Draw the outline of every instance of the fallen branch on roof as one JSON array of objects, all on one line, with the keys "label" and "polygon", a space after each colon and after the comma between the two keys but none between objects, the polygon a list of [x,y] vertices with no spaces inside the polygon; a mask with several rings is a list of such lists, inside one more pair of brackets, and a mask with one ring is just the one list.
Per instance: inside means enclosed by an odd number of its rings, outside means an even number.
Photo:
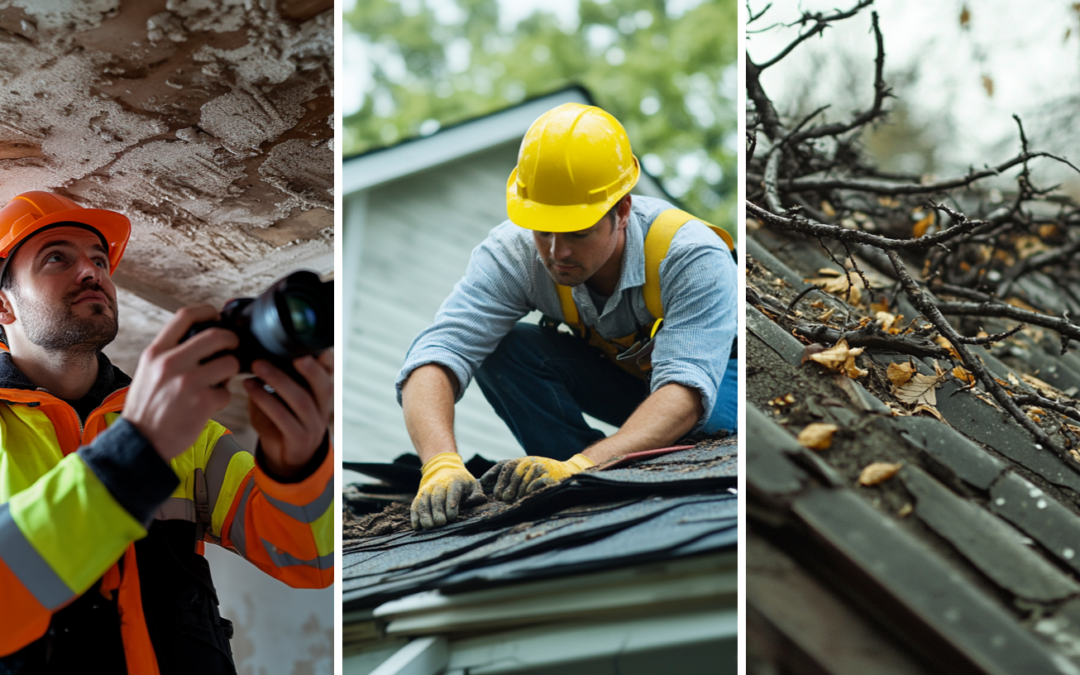
[{"label": "fallen branch on roof", "polygon": [[[978,386],[1041,445],[1066,458],[1044,430],[1021,410],[1008,384],[998,381],[971,347],[1012,341],[1026,325],[1058,332],[1063,354],[1072,340],[1080,341],[1080,327],[1068,315],[1080,313],[1080,203],[1032,180],[1031,165],[1050,161],[1080,172],[1076,163],[1050,149],[1034,147],[1019,117],[1014,115],[1020,145],[1013,157],[973,163],[968,172],[941,179],[883,171],[866,159],[862,134],[888,113],[886,102],[892,93],[884,79],[885,46],[878,14],[870,13],[874,69],[873,98],[864,110],[828,119],[834,107],[800,111],[787,117],[777,112],[791,107],[773,103],[761,82],[761,73],[793,57],[811,36],[823,35],[831,24],[861,15],[872,1],[861,0],[831,12],[805,13],[796,23],[802,30],[778,52],[763,61],[747,55],[747,136],[748,140],[746,213],[769,231],[782,232],[797,245],[814,246],[817,240],[843,276],[825,286],[849,307],[811,317],[795,310],[815,289],[763,305],[773,320],[804,340],[832,346],[843,341],[853,349],[885,350],[917,356],[960,359],[969,386]],[[883,330],[865,321],[882,311],[893,314],[897,297],[907,297],[932,329]],[[988,335],[971,336],[959,328],[959,317],[986,319]],[[1064,419],[1077,420],[1065,404],[1044,405],[1050,427]],[[904,294],[886,292],[879,302],[869,271],[875,270]],[[1002,187],[1000,178],[1015,172],[1015,188]],[[933,341],[935,334],[949,341],[948,348]],[[955,300],[943,300],[931,295],[937,292]]]},{"label": "fallen branch on roof", "polygon": [[889,251],[896,250],[922,250],[941,245],[950,240],[969,233],[981,226],[993,223],[980,220],[970,220],[961,214],[941,204],[933,207],[956,215],[958,224],[940,232],[915,239],[895,239],[841,226],[815,222],[797,214],[787,217],[777,215],[750,202],[745,203],[747,214],[769,225],[815,237],[833,239],[838,241],[870,245]]},{"label": "fallen branch on roof", "polygon": [[822,324],[807,322],[797,322],[791,331],[795,335],[817,343],[832,345],[845,339],[850,347],[862,347],[876,351],[893,352],[919,357],[947,358],[949,354],[948,350],[936,344],[928,333],[912,332],[904,334],[890,334],[882,330],[875,324],[870,324],[854,330],[844,331]]},{"label": "fallen branch on roof", "polygon": [[1008,318],[1053,330],[1061,335],[1063,339],[1062,355],[1064,354],[1069,340],[1075,339],[1080,341],[1080,326],[1074,324],[1065,318],[1054,317],[1027,310],[997,301],[984,302],[939,302],[935,303],[936,308],[944,315]]},{"label": "fallen branch on roof", "polygon": [[1049,438],[1044,431],[1029,418],[1019,407],[1013,399],[999,384],[980,359],[976,358],[964,344],[964,340],[934,305],[928,299],[909,274],[905,266],[895,251],[888,251],[888,255],[894,266],[903,289],[915,307],[952,345],[966,369],[973,374],[982,386],[998,403],[1007,412],[1042,445],[1051,449],[1063,459],[1067,461],[1071,458]]}]

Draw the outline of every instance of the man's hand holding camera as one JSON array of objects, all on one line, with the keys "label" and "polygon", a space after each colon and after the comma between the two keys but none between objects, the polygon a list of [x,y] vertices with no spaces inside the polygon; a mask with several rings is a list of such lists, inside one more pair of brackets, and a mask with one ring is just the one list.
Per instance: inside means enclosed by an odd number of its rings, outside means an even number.
[{"label": "man's hand holding camera", "polygon": [[[307,380],[308,389],[304,388],[291,377],[265,360],[254,361],[252,368],[257,377],[246,380],[244,385],[249,397],[248,409],[250,418],[259,435],[264,464],[277,478],[291,478],[306,465],[323,442],[333,409],[333,349],[326,349],[318,358],[307,356],[293,361],[293,367]],[[267,391],[264,384],[274,390],[276,396]]]},{"label": "man's hand holding camera", "polygon": [[217,321],[221,315],[210,304],[181,308],[142,353],[136,373],[126,398],[123,417],[141,432],[166,462],[180,454],[195,442],[208,418],[228,405],[231,396],[223,385],[240,371],[239,359],[229,353],[212,359],[214,355],[237,347],[240,341],[234,332],[220,328],[207,330],[181,343],[193,325],[200,322]]},{"label": "man's hand holding camera", "polygon": [[183,308],[170,320],[143,354],[126,400],[123,416],[145,436],[166,462],[190,447],[211,415],[228,405],[231,396],[224,385],[235,375],[249,371],[257,375],[243,383],[249,396],[248,414],[259,436],[263,466],[277,478],[288,480],[303,471],[323,444],[333,409],[333,282],[322,282],[314,272],[297,271],[279,280],[257,298],[233,299],[219,312],[208,304]]}]

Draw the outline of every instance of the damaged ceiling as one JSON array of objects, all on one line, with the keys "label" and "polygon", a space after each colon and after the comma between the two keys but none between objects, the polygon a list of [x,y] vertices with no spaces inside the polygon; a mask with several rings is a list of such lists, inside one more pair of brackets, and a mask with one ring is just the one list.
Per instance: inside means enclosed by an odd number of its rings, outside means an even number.
[{"label": "damaged ceiling", "polygon": [[[306,267],[327,276],[333,271],[333,0],[85,0],[0,0],[0,204],[27,190],[50,190],[86,206],[117,210],[130,217],[134,229],[125,257],[114,278],[120,292],[121,336],[106,352],[125,370],[132,373],[139,354],[172,312],[183,305],[204,302],[220,307],[228,298],[254,295],[285,272]],[[247,426],[246,414],[237,409],[223,416],[232,427]]]}]

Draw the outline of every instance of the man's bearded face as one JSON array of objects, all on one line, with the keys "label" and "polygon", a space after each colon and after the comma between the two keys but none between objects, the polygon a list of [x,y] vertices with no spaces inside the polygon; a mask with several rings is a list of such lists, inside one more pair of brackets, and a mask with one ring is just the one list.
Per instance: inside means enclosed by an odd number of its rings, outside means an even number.
[{"label": "man's bearded face", "polygon": [[98,352],[112,341],[118,333],[118,313],[115,287],[110,279],[107,253],[97,234],[83,228],[62,226],[46,231],[27,240],[15,254],[7,273],[13,276],[13,287],[6,292],[14,305],[16,323],[8,328],[20,330],[28,342],[50,351]]},{"label": "man's bearded face", "polygon": [[[23,297],[18,288],[14,289],[18,305],[21,309],[20,319],[23,325],[23,333],[30,342],[49,351],[99,351],[114,340],[118,332],[118,315],[115,296],[109,297],[99,283],[92,282],[77,290],[66,294],[61,302],[53,304],[35,303]],[[86,311],[77,313],[74,308],[74,302],[87,291],[102,293],[107,299],[97,302],[86,302]]]}]

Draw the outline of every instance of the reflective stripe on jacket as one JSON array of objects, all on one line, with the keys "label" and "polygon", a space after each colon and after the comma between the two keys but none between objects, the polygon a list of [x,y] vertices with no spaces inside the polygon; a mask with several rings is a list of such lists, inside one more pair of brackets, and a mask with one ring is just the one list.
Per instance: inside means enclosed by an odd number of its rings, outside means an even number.
[{"label": "reflective stripe on jacket", "polygon": [[[80,446],[88,445],[120,416],[127,388],[114,392],[81,423],[69,404],[45,392],[0,388],[0,538],[0,656],[13,653],[45,634],[53,614],[101,580],[101,593],[117,593],[125,655],[129,673],[159,673],[141,604],[134,542],[146,536],[148,524],[133,517],[81,457]],[[255,465],[254,455],[240,447],[226,428],[209,421],[192,447],[170,462],[180,484],[156,512],[155,519],[196,521],[197,474],[204,475],[211,519],[204,538],[235,550],[267,573],[294,587],[323,588],[333,582],[333,450],[312,474],[298,483],[279,484]]]}]

